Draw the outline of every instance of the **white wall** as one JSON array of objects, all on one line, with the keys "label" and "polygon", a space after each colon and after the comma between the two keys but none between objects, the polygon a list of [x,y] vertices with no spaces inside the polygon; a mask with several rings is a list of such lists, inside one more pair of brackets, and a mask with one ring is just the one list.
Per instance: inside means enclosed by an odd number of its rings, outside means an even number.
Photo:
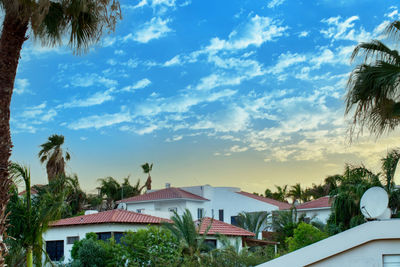
[{"label": "white wall", "polygon": [[314,267],[334,267],[338,266],[343,267],[383,267],[383,255],[400,254],[400,240],[398,239],[396,240],[383,240],[373,241],[350,250],[326,259],[314,264],[309,265]]},{"label": "white wall", "polygon": [[154,202],[141,202],[137,203],[127,203],[127,210],[130,211],[137,212],[138,209],[151,210],[155,210],[155,207]]},{"label": "white wall", "polygon": [[50,228],[44,233],[43,237],[44,241],[53,241],[64,240],[64,263],[67,263],[71,258],[71,251],[73,244],[67,244],[67,237],[75,236],[79,236],[80,240],[85,238],[86,233],[93,232],[97,233],[100,232],[117,232],[136,231],[139,229],[147,228],[147,225],[118,224],[92,224],[90,225],[72,226],[58,227],[54,227]]},{"label": "white wall", "polygon": [[299,217],[303,214],[304,214],[311,219],[321,221],[322,223],[326,223],[331,213],[331,209],[329,208],[325,208],[327,209],[319,209],[301,210],[297,210],[298,217]]}]

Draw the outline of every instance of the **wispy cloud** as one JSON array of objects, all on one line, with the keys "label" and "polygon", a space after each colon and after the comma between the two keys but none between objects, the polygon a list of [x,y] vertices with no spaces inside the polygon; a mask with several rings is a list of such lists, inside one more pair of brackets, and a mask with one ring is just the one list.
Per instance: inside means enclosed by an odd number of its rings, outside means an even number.
[{"label": "wispy cloud", "polygon": [[108,127],[113,125],[118,124],[125,122],[129,122],[132,120],[129,111],[124,110],[120,110],[122,111],[117,113],[111,113],[113,114],[108,113],[100,115],[95,115],[81,118],[78,120],[69,124],[68,125],[67,127],[74,130],[87,129],[92,128],[99,129],[104,127]]},{"label": "wispy cloud", "polygon": [[88,107],[102,104],[109,101],[113,100],[115,98],[111,95],[115,90],[116,89],[112,88],[102,92],[97,92],[87,98],[83,99],[75,99],[71,101],[57,106],[57,108],[69,108],[84,107]]},{"label": "wispy cloud", "polygon": [[149,86],[151,83],[151,81],[149,79],[145,78],[143,79],[138,81],[134,84],[130,86],[125,86],[127,87],[122,88],[122,91],[131,92],[133,92],[139,89],[142,89]]},{"label": "wispy cloud", "polygon": [[90,73],[92,74],[84,74],[86,75],[79,74],[75,75],[72,79],[71,85],[77,87],[91,87],[97,85],[99,85],[109,87],[113,87],[119,84],[116,80],[115,80],[104,77],[99,75],[95,73]]},{"label": "wispy cloud", "polygon": [[15,94],[20,95],[25,93],[30,92],[29,89],[30,83],[28,79],[21,79],[17,78],[15,81],[15,85],[14,92]]},{"label": "wispy cloud", "polygon": [[157,39],[159,39],[166,36],[168,33],[172,31],[172,30],[168,25],[171,21],[172,20],[168,19],[163,20],[162,18],[158,17],[154,17],[148,22],[147,22],[140,27],[134,34],[131,33],[123,37],[123,41],[133,40],[138,42],[141,43],[147,43],[152,40]]},{"label": "wispy cloud", "polygon": [[267,6],[269,8],[273,8],[283,4],[285,0],[273,0],[269,1],[269,2]]}]

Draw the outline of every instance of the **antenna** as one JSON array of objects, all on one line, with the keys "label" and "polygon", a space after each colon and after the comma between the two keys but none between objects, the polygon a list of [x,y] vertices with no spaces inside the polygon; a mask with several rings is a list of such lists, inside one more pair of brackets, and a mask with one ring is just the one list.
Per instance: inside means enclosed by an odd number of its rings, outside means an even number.
[{"label": "antenna", "polygon": [[125,202],[122,202],[118,204],[117,209],[127,210],[127,206]]},{"label": "antenna", "polygon": [[[360,203],[360,209],[362,213],[366,219],[386,219],[387,217],[388,203],[389,201],[387,192],[381,187],[372,187],[365,192],[362,197]],[[389,219],[390,217],[390,208],[389,210]]]}]

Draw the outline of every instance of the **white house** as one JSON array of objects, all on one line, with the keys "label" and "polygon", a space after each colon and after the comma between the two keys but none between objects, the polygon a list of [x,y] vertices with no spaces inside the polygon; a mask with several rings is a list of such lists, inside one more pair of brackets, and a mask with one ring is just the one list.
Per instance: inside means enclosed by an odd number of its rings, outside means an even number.
[{"label": "white house", "polygon": [[190,211],[194,219],[199,219],[206,216],[211,217],[230,224],[236,225],[236,216],[241,212],[270,211],[287,209],[292,206],[287,203],[241,191],[240,188],[232,187],[213,187],[209,185],[196,186],[176,188],[168,186],[164,189],[149,192],[142,195],[121,200],[119,206],[128,210],[165,218],[170,218],[174,210],[180,215],[187,209]]},{"label": "white house", "polygon": [[[51,260],[66,263],[71,260],[71,252],[74,242],[84,238],[87,233],[92,232],[96,233],[99,239],[106,240],[113,236],[117,243],[126,231],[135,231],[146,228],[150,225],[158,226],[163,222],[173,222],[167,219],[125,210],[116,209],[107,211],[70,218],[62,219],[51,224],[50,227],[43,236],[45,243],[45,249]],[[241,250],[244,237],[253,237],[254,234],[241,228],[216,220],[209,218],[203,218],[199,224],[199,233],[203,235],[208,228],[206,243],[219,249],[222,245],[217,238],[217,234],[221,234],[226,236],[231,245],[238,245]]]},{"label": "white house", "polygon": [[97,234],[99,239],[106,240],[114,236],[115,240],[118,242],[124,232],[129,231],[136,231],[139,229],[143,229],[151,225],[159,225],[164,221],[170,221],[163,218],[116,209],[87,215],[86,215],[63,219],[62,219],[51,224],[48,230],[44,233],[43,237],[46,246],[46,250],[49,255],[51,260],[58,261],[63,258],[65,263],[71,259],[71,250],[75,241],[85,238],[86,233],[93,232]]},{"label": "white house", "polygon": [[305,217],[309,219],[310,220],[317,220],[326,223],[331,213],[331,208],[332,200],[329,196],[325,196],[320,198],[307,202],[297,205],[296,208],[298,216],[305,215]]},{"label": "white house", "polygon": [[301,267],[305,266],[326,267],[334,267],[338,266],[343,267],[396,267],[400,266],[400,219],[389,219],[391,220],[371,221],[363,224],[300,249],[258,266],[267,267],[280,267],[284,266]]}]

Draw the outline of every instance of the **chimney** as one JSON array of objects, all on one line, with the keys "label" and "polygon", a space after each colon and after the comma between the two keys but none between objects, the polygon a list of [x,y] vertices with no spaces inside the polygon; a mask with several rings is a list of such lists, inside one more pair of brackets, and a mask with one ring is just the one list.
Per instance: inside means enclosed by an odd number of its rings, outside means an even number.
[{"label": "chimney", "polygon": [[171,186],[171,184],[170,183],[166,183],[165,186],[165,188],[170,188]]}]

